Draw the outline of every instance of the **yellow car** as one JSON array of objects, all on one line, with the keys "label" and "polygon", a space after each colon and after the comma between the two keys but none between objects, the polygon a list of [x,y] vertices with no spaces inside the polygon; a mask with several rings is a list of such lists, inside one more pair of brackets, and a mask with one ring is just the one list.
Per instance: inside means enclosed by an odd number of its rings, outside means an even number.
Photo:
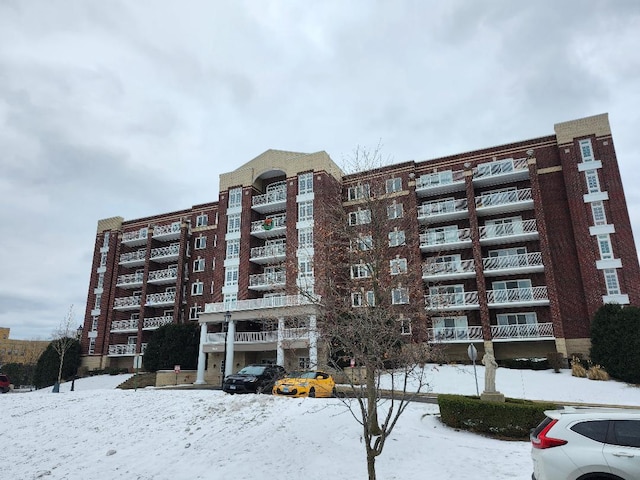
[{"label": "yellow car", "polygon": [[273,388],[272,393],[276,395],[295,397],[333,397],[336,393],[335,382],[329,374],[319,371],[305,371],[301,372],[293,372],[276,382]]}]

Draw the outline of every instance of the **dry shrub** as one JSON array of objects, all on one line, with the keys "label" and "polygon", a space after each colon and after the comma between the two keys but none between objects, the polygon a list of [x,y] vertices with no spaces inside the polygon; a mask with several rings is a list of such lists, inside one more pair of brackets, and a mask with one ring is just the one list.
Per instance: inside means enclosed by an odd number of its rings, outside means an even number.
[{"label": "dry shrub", "polygon": [[606,381],[610,379],[609,374],[599,365],[592,365],[587,372],[587,377],[591,380],[597,380]]},{"label": "dry shrub", "polygon": [[572,376],[583,378],[587,376],[587,370],[583,367],[579,358],[575,356],[573,356],[571,362],[571,366]]}]

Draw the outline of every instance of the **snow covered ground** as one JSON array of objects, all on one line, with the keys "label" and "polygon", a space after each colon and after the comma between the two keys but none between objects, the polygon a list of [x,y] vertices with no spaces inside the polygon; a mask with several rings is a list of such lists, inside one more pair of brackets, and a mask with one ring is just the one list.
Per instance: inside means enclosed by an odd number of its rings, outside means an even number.
[{"label": "snow covered ground", "polygon": [[[367,475],[360,428],[340,399],[292,399],[261,395],[230,396],[214,390],[172,390],[151,388],[124,391],[115,389],[128,375],[86,378],[75,382],[75,392],[70,392],[70,383],[61,385],[61,393],[53,394],[50,389],[31,392],[0,395],[1,428],[0,441],[1,477],[9,479],[175,480],[188,479],[255,479],[273,477],[284,479],[365,479]],[[530,443],[496,440],[448,428],[439,422],[437,405],[412,404],[402,417],[377,462],[379,480],[421,478],[434,480],[483,478],[527,480],[531,478]],[[498,390],[510,397],[576,402],[634,405],[640,406],[640,388],[613,381],[601,382],[571,377],[570,372],[510,370],[499,368],[495,382]],[[475,394],[476,386],[472,366],[431,366],[428,373],[431,392]],[[480,391],[483,385],[483,366],[477,368]]]}]

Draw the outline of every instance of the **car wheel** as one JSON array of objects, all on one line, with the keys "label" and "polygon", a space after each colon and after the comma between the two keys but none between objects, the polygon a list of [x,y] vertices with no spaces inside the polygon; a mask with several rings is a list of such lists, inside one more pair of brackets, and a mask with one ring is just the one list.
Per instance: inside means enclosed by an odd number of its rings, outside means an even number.
[{"label": "car wheel", "polygon": [[308,396],[311,398],[315,398],[316,396],[315,388],[312,387],[309,391]]}]

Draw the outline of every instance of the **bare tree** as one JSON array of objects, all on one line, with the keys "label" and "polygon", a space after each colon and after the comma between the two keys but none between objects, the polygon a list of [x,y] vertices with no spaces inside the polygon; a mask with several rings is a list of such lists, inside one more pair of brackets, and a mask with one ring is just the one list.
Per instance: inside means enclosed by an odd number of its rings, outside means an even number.
[{"label": "bare tree", "polygon": [[320,213],[324,218],[315,234],[322,238],[322,245],[316,249],[315,264],[320,296],[318,327],[328,351],[329,362],[339,369],[354,363],[356,374],[346,376],[352,393],[343,400],[362,427],[369,480],[376,480],[375,459],[382,454],[385,443],[411,400],[426,388],[425,363],[439,354],[427,343],[427,318],[424,305],[421,269],[415,267],[422,264],[416,215],[415,197],[409,194],[410,169],[406,166],[384,166],[380,145],[373,151],[357,148],[352,159],[353,171],[368,172],[352,177],[346,176],[342,182],[347,188],[346,199],[339,195],[336,202],[326,202],[319,206]]},{"label": "bare tree", "polygon": [[73,303],[69,308],[67,315],[53,335],[53,340],[51,344],[58,355],[59,359],[59,367],[56,385],[53,390],[57,392],[62,378],[64,359],[66,354],[77,341],[76,336],[76,329],[74,320]]}]

